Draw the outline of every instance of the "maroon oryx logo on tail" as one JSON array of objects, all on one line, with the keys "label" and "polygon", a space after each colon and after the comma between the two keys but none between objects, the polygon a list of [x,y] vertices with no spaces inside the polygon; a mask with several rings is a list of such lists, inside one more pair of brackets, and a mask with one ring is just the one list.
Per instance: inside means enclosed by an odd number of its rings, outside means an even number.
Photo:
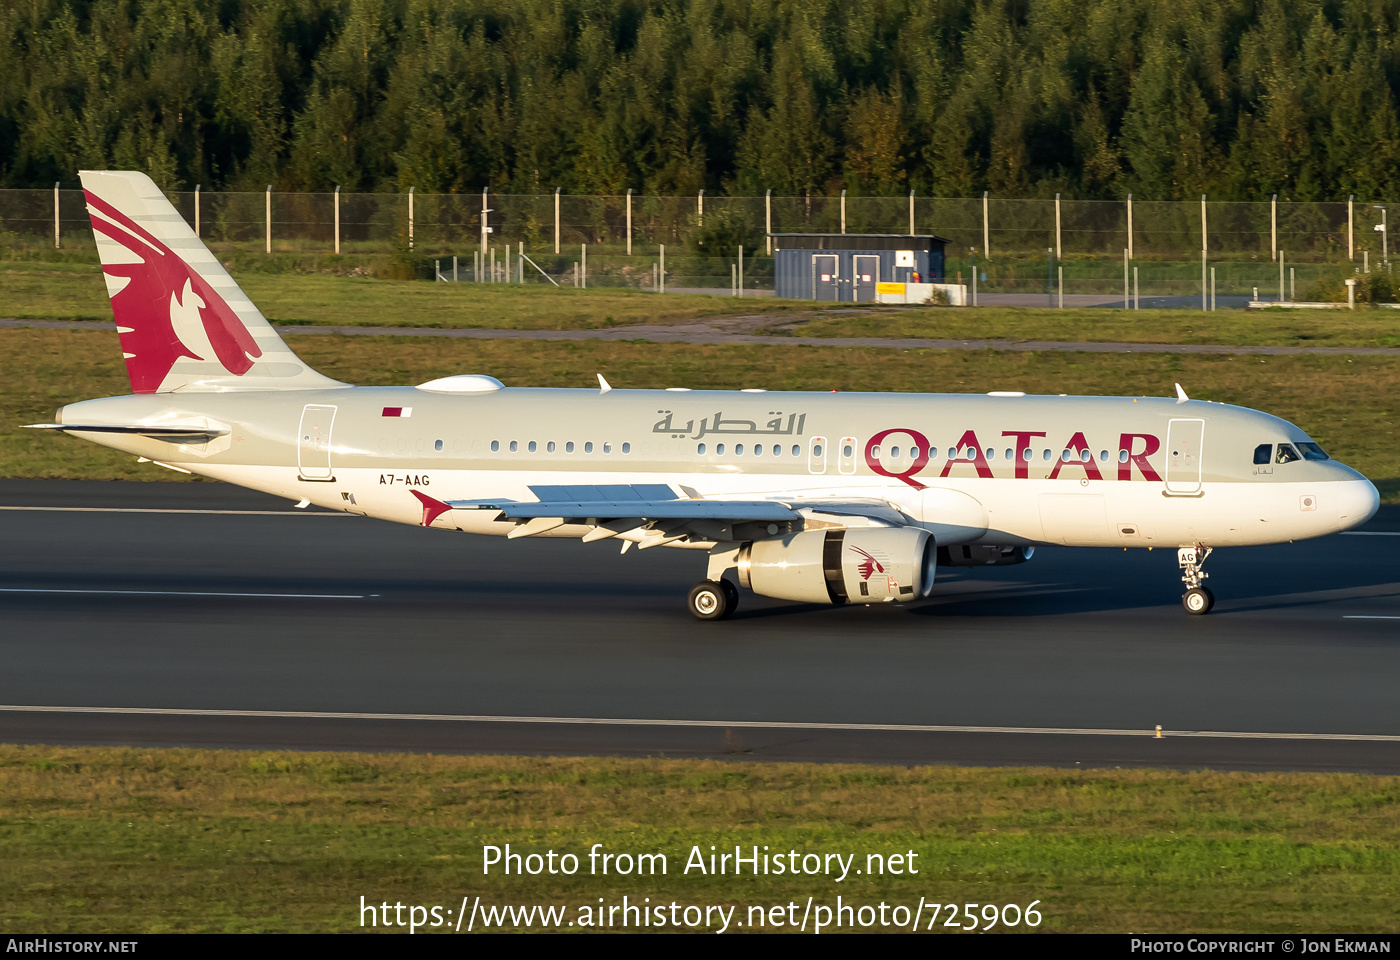
[{"label": "maroon oryx logo on tail", "polygon": [[[129,281],[111,299],[132,386],[135,393],[155,393],[180,357],[209,360],[194,350],[188,340],[193,340],[202,351],[205,339],[224,369],[238,377],[248,372],[262,353],[244,324],[210,284],[161,241],[110,204],[85,189],[94,230],[109,237],[141,259],[138,263],[103,265],[105,274]],[[184,339],[176,329],[177,318],[186,329]],[[197,315],[198,321],[191,330],[189,323]]]}]

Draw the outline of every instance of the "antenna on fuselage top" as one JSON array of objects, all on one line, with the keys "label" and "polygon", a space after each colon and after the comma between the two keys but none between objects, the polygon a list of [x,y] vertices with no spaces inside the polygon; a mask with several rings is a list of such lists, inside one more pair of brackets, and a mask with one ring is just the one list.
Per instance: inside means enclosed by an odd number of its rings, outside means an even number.
[{"label": "antenna on fuselage top", "polygon": [[597,376],[600,388],[600,394],[605,394],[613,389],[600,372]]},{"label": "antenna on fuselage top", "polygon": [[1176,383],[1175,386],[1178,404],[1187,402],[1190,398],[1179,383]]}]

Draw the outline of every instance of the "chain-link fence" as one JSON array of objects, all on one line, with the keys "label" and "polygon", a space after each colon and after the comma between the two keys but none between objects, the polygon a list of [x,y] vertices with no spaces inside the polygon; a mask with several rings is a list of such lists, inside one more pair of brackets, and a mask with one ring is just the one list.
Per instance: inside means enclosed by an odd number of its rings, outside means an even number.
[{"label": "chain-link fence", "polygon": [[[933,234],[946,240],[945,279],[977,286],[982,303],[1013,295],[1058,304],[1060,297],[1228,298],[1294,299],[1321,278],[1390,270],[1386,204],[1354,202],[1238,202],[1086,201],[1051,199],[884,197],[573,196],[569,195],[279,193],[202,191],[173,193],[170,198],[216,254],[244,269],[305,269],[380,272],[390,265],[402,275],[447,279],[733,292],[742,278],[744,292],[772,292],[774,267],[769,233]],[[0,259],[90,259],[96,257],[81,190],[0,190]]]}]

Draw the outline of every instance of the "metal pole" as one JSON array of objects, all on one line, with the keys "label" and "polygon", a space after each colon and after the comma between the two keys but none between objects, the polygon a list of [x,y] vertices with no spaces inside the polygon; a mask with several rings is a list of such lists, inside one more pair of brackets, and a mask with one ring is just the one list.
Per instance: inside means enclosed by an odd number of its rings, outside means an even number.
[{"label": "metal pole", "polygon": [[975,248],[971,252],[971,266],[972,270],[971,285],[971,298],[972,306],[977,306],[977,295],[978,275],[977,260]]},{"label": "metal pole", "polygon": [[61,247],[60,222],[60,182],[56,181],[54,184],[53,195],[54,235],[54,245],[56,249]]},{"label": "metal pole", "polygon": [[1296,268],[1290,266],[1289,271],[1289,296],[1290,302],[1296,303]]},{"label": "metal pole", "polygon": [[523,252],[523,240],[518,243],[517,262],[517,283],[522,284],[524,275],[523,266],[525,260]]},{"label": "metal pole", "polygon": [[1055,254],[1058,261],[1062,256],[1061,233],[1061,210],[1060,193],[1055,194]]},{"label": "metal pole", "polygon": [[554,252],[558,255],[561,251],[560,220],[560,188],[556,187],[554,194],[554,225],[555,229],[554,246]]},{"label": "metal pole", "polygon": [[1124,248],[1124,265],[1123,263],[1124,272],[1123,276],[1124,282],[1124,308],[1128,310],[1130,302],[1129,298],[1130,294],[1129,289],[1129,252],[1127,248]]},{"label": "metal pole", "polygon": [[338,256],[341,251],[340,216],[340,198],[341,186],[337,185],[334,192],[334,251]]},{"label": "metal pole", "polygon": [[265,252],[271,254],[272,231],[271,222],[271,209],[272,185],[266,186],[265,203]]},{"label": "metal pole", "polygon": [[1354,244],[1353,235],[1354,213],[1354,195],[1349,195],[1348,202],[1348,223],[1347,232],[1348,260],[1354,263]]},{"label": "metal pole", "polygon": [[1387,209],[1382,206],[1382,222],[1383,259],[1382,263],[1388,267],[1388,240],[1387,217]]},{"label": "metal pole", "polygon": [[984,190],[983,201],[983,226],[984,240],[983,253],[984,257],[990,259],[989,223],[988,216],[988,192]]},{"label": "metal pole", "polygon": [[581,244],[581,262],[582,272],[581,276],[582,284],[582,288],[586,289],[587,283],[587,243]]},{"label": "metal pole", "polygon": [[697,207],[698,226],[703,227],[703,208],[704,190],[700,189],[698,194]]},{"label": "metal pole", "polygon": [[480,227],[481,231],[480,240],[480,245],[483,263],[483,267],[485,263],[487,244],[487,237],[489,230],[488,215],[489,211],[488,204],[488,197],[489,187],[484,187],[482,191],[481,214]]},{"label": "metal pole", "polygon": [[1210,308],[1213,313],[1216,309],[1217,305],[1216,300],[1216,269],[1212,266],[1210,269],[1210,287],[1211,291],[1210,300]]},{"label": "metal pole", "polygon": [[840,231],[843,236],[846,232],[846,190],[842,189],[840,199]]},{"label": "metal pole", "polygon": [[1133,258],[1133,223],[1132,196],[1130,193],[1127,198],[1127,249],[1129,261]]},{"label": "metal pole", "polygon": [[415,188],[411,186],[408,195],[408,246],[411,251],[414,246],[414,198]]},{"label": "metal pole", "polygon": [[744,250],[743,246],[739,246],[738,251],[738,296],[742,298],[744,286],[743,284],[744,266]]},{"label": "metal pole", "polygon": [[1278,255],[1277,234],[1277,194],[1273,194],[1271,201],[1271,244],[1272,258],[1276,260]]},{"label": "metal pole", "polygon": [[1054,278],[1054,267],[1055,263],[1054,252],[1052,248],[1047,248],[1047,299],[1049,307],[1054,307],[1054,288],[1053,284]]},{"label": "metal pole", "polygon": [[1058,309],[1064,309],[1064,287],[1063,266],[1058,266]]},{"label": "metal pole", "polygon": [[731,262],[731,296],[737,296],[737,276],[736,263]]},{"label": "metal pole", "polygon": [[915,233],[915,191],[911,189],[909,195],[909,233],[912,237]]},{"label": "metal pole", "polygon": [[1206,201],[1206,195],[1201,195],[1202,253],[1202,310],[1206,311],[1208,307],[1208,295],[1207,272],[1208,247]]},{"label": "metal pole", "polygon": [[626,195],[626,229],[627,237],[626,246],[627,256],[632,256],[632,196],[633,192],[632,188],[628,188]]},{"label": "metal pole", "polygon": [[459,277],[458,274],[458,258],[455,254],[452,259],[453,281],[454,283],[458,282]]},{"label": "metal pole", "polygon": [[771,196],[772,190],[768,189],[765,196],[765,221],[766,251],[767,255],[772,255],[772,239]]},{"label": "metal pole", "polygon": [[665,293],[665,244],[659,245],[659,280],[658,289],[660,293]]},{"label": "metal pole", "polygon": [[1140,293],[1138,271],[1138,266],[1133,266],[1133,310],[1140,310]]},{"label": "metal pole", "polygon": [[194,209],[195,229],[196,237],[199,238],[201,233],[201,223],[200,196],[201,184],[196,184],[194,191]]},{"label": "metal pole", "polygon": [[1281,250],[1278,255],[1279,271],[1279,289],[1278,302],[1283,304],[1285,291],[1284,286],[1284,262],[1285,258],[1284,254]]}]

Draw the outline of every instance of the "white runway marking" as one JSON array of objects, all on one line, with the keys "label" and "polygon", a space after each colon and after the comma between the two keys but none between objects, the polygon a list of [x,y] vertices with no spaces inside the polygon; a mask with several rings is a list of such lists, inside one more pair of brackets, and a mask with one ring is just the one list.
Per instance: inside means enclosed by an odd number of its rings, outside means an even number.
[{"label": "white runway marking", "polygon": [[48,506],[0,506],[0,511],[118,513],[149,514],[237,515],[295,517],[309,516],[326,517],[347,517],[355,515],[346,513],[326,511],[313,512],[290,510],[227,510],[205,509],[154,508],[67,507]]},{"label": "white runway marking", "polygon": [[[727,728],[942,733],[969,733],[1124,737],[1156,737],[1156,731],[1139,729],[985,726],[761,721],[552,717],[300,711],[125,707],[0,705],[0,712],[245,718],[434,721],[466,723],[496,723]],[[1163,730],[1162,738],[1186,738],[1384,742],[1400,743],[1400,735],[1362,734],[1327,734],[1185,730]]]},{"label": "white runway marking", "polygon": [[363,599],[368,595],[342,595],[218,592],[122,590],[81,589],[4,588],[0,588],[0,593],[21,594],[67,594],[100,595],[163,596],[199,597],[258,598],[315,599]]}]

